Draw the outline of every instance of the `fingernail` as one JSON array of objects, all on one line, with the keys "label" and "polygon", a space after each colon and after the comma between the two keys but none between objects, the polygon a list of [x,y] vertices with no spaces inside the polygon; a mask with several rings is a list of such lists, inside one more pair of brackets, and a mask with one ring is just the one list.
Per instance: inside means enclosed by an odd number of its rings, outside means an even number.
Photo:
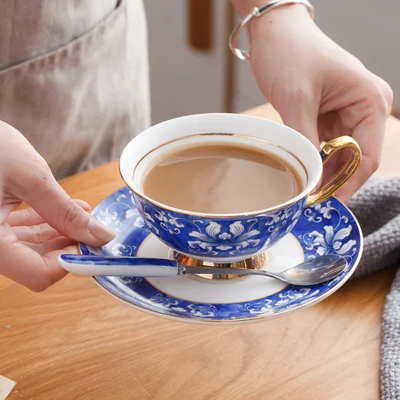
[{"label": "fingernail", "polygon": [[105,242],[109,242],[115,238],[115,233],[99,221],[93,217],[91,217],[88,224],[88,229],[91,235],[93,236],[97,239]]}]

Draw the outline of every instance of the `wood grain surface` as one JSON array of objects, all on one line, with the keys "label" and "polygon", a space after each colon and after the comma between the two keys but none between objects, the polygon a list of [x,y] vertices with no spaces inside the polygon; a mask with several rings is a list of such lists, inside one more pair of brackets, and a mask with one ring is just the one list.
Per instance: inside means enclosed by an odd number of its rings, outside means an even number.
[{"label": "wood grain surface", "polygon": [[[342,289],[318,305],[288,316],[269,321],[237,326],[201,326],[164,320],[141,313],[115,300],[102,291],[90,278],[69,276],[42,294],[33,293],[0,276],[0,374],[18,382],[8,399],[61,400],[145,399],[164,400],[236,399],[273,400],[379,400],[379,362],[380,326],[383,304],[394,274],[392,269],[348,283]],[[111,192],[123,185],[118,172],[117,163],[113,162],[99,168],[68,178],[61,183],[74,198],[82,198],[94,206]],[[390,145],[385,148],[382,174],[400,173],[400,165],[394,157],[390,160],[386,157],[394,154]],[[388,125],[388,143],[397,143],[400,132],[400,122],[392,118]],[[278,120],[278,115],[268,106],[263,106],[248,112]]]}]

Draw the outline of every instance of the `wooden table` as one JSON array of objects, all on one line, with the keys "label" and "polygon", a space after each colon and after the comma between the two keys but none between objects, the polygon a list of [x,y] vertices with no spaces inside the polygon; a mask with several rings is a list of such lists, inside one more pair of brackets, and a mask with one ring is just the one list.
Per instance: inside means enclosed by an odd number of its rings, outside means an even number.
[{"label": "wooden table", "polygon": [[[379,398],[379,366],[380,324],[383,304],[394,274],[394,269],[348,283],[334,295],[316,306],[275,320],[252,324],[233,326],[203,326],[174,322],[153,317],[130,308],[107,295],[91,279],[70,275],[44,293],[36,294],[4,278],[0,278],[0,374],[16,381],[17,385],[8,399],[65,400],[117,399],[122,400],[185,400],[212,399],[281,400],[286,399],[303,400],[375,400]],[[94,205],[123,184],[119,177],[116,161],[99,168],[68,178],[61,183],[74,198],[81,198]],[[400,172],[400,164],[396,161],[393,142],[399,143],[400,122],[392,118],[389,122],[384,160],[380,172],[385,175]],[[263,106],[248,112],[275,120],[279,118],[271,108]]]}]

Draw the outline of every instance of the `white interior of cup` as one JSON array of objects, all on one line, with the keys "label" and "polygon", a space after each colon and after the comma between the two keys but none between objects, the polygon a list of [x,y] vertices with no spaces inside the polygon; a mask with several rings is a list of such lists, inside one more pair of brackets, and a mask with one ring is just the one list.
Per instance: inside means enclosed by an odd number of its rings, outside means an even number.
[{"label": "white interior of cup", "polygon": [[[185,214],[202,215],[188,210],[178,210],[159,203],[154,199],[148,198],[143,192],[143,181],[149,170],[163,154],[200,144],[202,145],[210,143],[221,144],[229,143],[263,150],[277,157],[292,167],[299,175],[302,181],[304,190],[297,196],[287,202],[268,209],[247,213],[244,209],[242,214],[249,215],[254,215],[295,202],[308,194],[315,188],[322,174],[322,163],[319,153],[309,140],[299,133],[283,125],[261,118],[236,114],[198,114],[179,118],[167,121],[154,126],[145,131],[132,140],[125,148],[120,159],[120,168],[121,176],[129,187],[138,195],[152,203],[166,209]],[[237,216],[239,214],[218,214],[219,217]]]}]

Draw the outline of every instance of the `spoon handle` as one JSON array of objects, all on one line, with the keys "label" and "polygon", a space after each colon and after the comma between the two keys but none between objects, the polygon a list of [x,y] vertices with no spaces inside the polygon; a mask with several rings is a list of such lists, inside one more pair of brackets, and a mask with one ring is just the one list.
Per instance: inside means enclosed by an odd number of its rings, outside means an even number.
[{"label": "spoon handle", "polygon": [[120,276],[143,277],[164,277],[177,276],[179,272],[178,267],[178,262],[174,260],[152,258],[148,258],[101,256],[90,256],[70,254],[63,254],[58,257],[59,262],[62,267],[68,271],[77,274],[87,276]]}]

